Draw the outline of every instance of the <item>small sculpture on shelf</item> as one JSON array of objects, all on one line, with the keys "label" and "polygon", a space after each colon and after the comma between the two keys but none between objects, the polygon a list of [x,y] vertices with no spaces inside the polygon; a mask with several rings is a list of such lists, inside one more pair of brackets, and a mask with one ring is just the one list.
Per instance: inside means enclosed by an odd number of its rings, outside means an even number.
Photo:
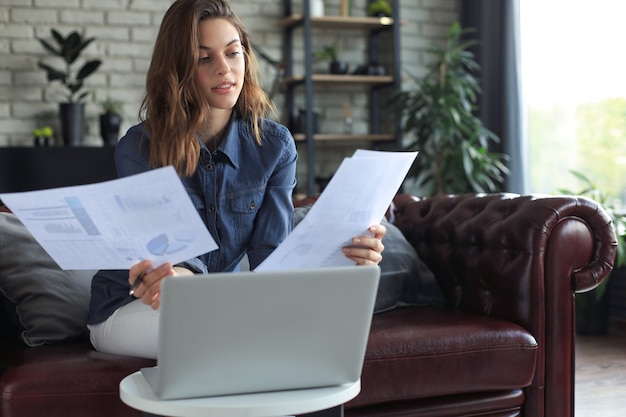
[{"label": "small sculpture on shelf", "polygon": [[100,130],[104,145],[107,146],[116,146],[119,136],[122,118],[122,102],[108,98],[101,103],[103,112],[100,116]]},{"label": "small sculpture on shelf", "polygon": [[33,130],[34,142],[34,147],[46,147],[54,145],[54,133],[53,129],[49,126],[43,126],[45,127],[35,129]]},{"label": "small sculpture on shelf", "polygon": [[352,126],[352,107],[350,103],[348,102],[344,102],[343,104],[344,120],[344,134],[346,134],[350,135],[353,133]]},{"label": "small sculpture on shelf", "polygon": [[309,8],[310,16],[313,17],[320,17],[324,16],[324,1],[322,0],[310,0],[309,4]]},{"label": "small sculpture on shelf", "polygon": [[354,75],[363,75],[384,76],[386,73],[385,66],[373,60],[369,65],[358,65],[352,73]]}]

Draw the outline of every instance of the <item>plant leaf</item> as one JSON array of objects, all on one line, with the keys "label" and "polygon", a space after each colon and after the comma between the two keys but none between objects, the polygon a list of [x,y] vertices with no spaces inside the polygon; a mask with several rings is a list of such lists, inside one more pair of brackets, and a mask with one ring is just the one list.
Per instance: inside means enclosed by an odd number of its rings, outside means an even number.
[{"label": "plant leaf", "polygon": [[[475,74],[480,68],[469,48],[477,44],[476,40],[463,38],[471,29],[465,29],[456,21],[451,25],[444,47],[434,43],[426,52],[431,55],[430,64],[421,78],[411,74],[414,86],[406,89],[399,96],[396,104],[402,115],[403,133],[414,138],[407,149],[420,150],[420,156],[408,176],[419,175],[425,189],[439,193],[451,193],[496,191],[509,173],[505,163],[507,155],[488,151],[491,145],[500,141],[496,134],[486,128],[475,114],[478,98],[481,91],[479,82]],[[431,175],[420,175],[428,171]]]},{"label": "plant leaf", "polygon": [[39,62],[38,66],[41,68],[47,71],[47,77],[48,81],[60,80],[65,84],[66,80],[66,76],[65,72],[60,71],[44,63]]},{"label": "plant leaf", "polygon": [[91,60],[93,61],[89,61],[83,65],[76,76],[77,80],[82,80],[93,73],[93,72],[97,70],[100,65],[101,65],[102,61],[98,60]]},{"label": "plant leaf", "polygon": [[54,56],[62,57],[62,52],[53,47],[50,43],[43,39],[38,39],[38,40],[45,50],[49,53]]},{"label": "plant leaf", "polygon": [[57,30],[53,29],[51,29],[51,34],[59,46],[61,46],[65,43],[65,39]]},{"label": "plant leaf", "polygon": [[80,46],[82,42],[81,36],[75,31],[70,33],[67,37],[63,46],[63,56],[65,60],[68,64],[73,64],[80,54]]}]

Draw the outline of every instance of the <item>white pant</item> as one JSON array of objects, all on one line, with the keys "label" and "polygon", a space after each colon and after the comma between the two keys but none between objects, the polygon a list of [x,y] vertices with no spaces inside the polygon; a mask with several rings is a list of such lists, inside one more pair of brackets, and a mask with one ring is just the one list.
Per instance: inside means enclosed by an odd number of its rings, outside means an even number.
[{"label": "white pant", "polygon": [[91,342],[97,351],[107,353],[140,357],[151,359],[157,359],[159,322],[159,311],[155,310],[138,299],[126,305],[119,308],[105,321],[96,325],[88,325]]},{"label": "white pant", "polygon": [[91,343],[97,351],[108,353],[153,359],[157,359],[159,322],[159,311],[155,310],[138,299],[126,305],[119,308],[105,321],[96,325],[89,325]]}]

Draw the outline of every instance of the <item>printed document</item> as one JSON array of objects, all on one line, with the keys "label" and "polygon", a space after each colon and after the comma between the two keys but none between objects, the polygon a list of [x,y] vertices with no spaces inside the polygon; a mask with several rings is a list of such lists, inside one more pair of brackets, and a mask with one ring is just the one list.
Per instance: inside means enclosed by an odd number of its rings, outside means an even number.
[{"label": "printed document", "polygon": [[[217,244],[204,225],[175,171],[171,166],[101,183],[36,191],[0,194],[0,198],[29,230],[40,244],[62,269],[72,270],[87,269],[127,269],[143,259],[151,259],[155,266],[167,261],[174,264],[217,249]],[[380,222],[418,153],[357,150],[353,156],[344,160],[319,198],[305,217],[286,239],[256,270],[299,269],[352,265],[351,261],[344,256],[341,247],[351,244],[351,237],[370,235],[369,226]]]},{"label": "printed document", "polygon": [[101,183],[27,192],[0,194],[0,198],[29,230],[40,244],[62,269],[127,269],[143,259],[152,259],[155,266],[167,261],[174,264],[217,249],[216,243],[206,228],[174,169],[170,166],[135,175]]},{"label": "printed document", "polygon": [[368,230],[369,226],[380,223],[394,196],[397,192],[416,157],[418,152],[394,152],[358,150],[351,157],[344,160],[321,195],[304,218],[280,246],[263,262],[254,270],[305,269],[334,266],[346,266],[355,264],[343,255],[342,246],[351,245],[351,238],[358,236],[372,236]]}]

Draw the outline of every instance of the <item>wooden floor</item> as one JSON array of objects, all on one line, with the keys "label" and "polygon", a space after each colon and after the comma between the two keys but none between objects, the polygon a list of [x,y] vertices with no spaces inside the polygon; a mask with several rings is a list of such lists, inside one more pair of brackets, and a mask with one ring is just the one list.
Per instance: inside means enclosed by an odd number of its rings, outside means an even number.
[{"label": "wooden floor", "polygon": [[576,353],[575,417],[626,417],[626,335],[619,335],[611,334],[600,336],[577,336]]}]

